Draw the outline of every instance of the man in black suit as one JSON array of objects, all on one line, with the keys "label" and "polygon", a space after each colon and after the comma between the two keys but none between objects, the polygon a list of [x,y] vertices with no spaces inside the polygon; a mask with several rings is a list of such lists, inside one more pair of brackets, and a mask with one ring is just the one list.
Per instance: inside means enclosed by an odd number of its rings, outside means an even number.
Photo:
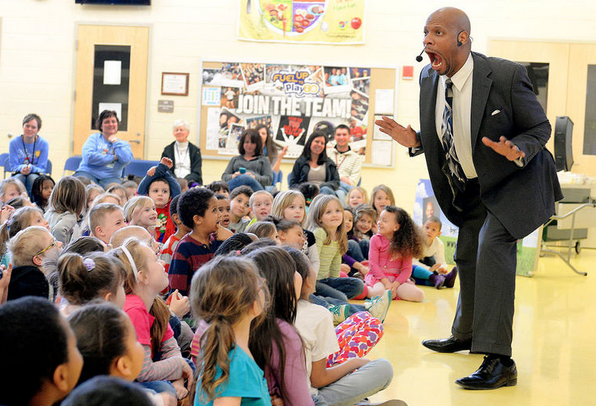
[{"label": "man in black suit", "polygon": [[490,389],[517,384],[517,371],[511,353],[516,261],[516,241],[531,233],[554,214],[554,202],[562,198],[552,156],[544,147],[551,134],[551,127],[543,110],[536,98],[524,67],[516,63],[471,52],[470,21],[464,12],[454,8],[443,8],[430,15],[425,26],[424,46],[431,63],[422,70],[420,77],[420,131],[416,132],[409,126],[405,127],[386,117],[376,123],[397,142],[410,149],[411,156],[424,152],[433,189],[443,212],[459,229],[455,259],[460,275],[460,295],[452,330],[452,336],[446,339],[424,341],[423,345],[437,352],[454,352],[464,350],[487,354],[480,368],[471,375],[457,380],[457,384],[469,389]]}]

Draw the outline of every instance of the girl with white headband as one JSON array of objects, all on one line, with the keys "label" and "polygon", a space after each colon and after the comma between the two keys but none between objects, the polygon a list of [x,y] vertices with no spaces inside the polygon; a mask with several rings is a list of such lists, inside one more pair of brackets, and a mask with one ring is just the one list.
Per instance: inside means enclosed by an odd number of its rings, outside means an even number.
[{"label": "girl with white headband", "polygon": [[186,398],[193,376],[193,370],[187,361],[182,357],[172,330],[168,322],[170,314],[165,302],[157,295],[168,286],[168,279],[164,269],[164,263],[159,259],[151,248],[132,236],[120,246],[112,251],[113,255],[121,260],[126,270],[125,288],[126,296],[124,310],[129,316],[136,331],[137,339],[142,345],[145,352],[143,366],[137,380],[146,387],[154,390],[158,393],[168,392],[180,399]]}]

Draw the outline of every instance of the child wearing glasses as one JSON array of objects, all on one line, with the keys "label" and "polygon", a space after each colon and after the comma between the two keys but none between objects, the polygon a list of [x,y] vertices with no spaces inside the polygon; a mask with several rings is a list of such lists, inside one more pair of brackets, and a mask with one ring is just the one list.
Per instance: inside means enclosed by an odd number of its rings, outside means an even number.
[{"label": "child wearing glasses", "polygon": [[49,255],[54,251],[62,249],[62,243],[54,238],[47,228],[39,226],[32,226],[18,232],[15,237],[10,240],[8,244],[8,249],[11,255],[13,268],[12,275],[8,289],[8,295],[7,299],[11,300],[26,296],[38,296],[46,298],[50,298],[50,289],[49,284],[41,268],[44,258]]}]

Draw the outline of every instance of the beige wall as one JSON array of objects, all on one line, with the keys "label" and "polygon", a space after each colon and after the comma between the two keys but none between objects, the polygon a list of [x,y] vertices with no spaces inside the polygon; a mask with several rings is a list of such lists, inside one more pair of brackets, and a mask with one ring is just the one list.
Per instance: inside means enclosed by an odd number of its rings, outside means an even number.
[{"label": "beige wall", "polygon": [[[149,62],[146,159],[158,159],[165,144],[171,142],[171,123],[179,117],[189,121],[192,129],[197,129],[197,116],[200,60],[219,59],[324,64],[388,66],[400,69],[404,65],[414,65],[416,78],[422,66],[413,60],[421,49],[423,25],[428,14],[446,3],[436,1],[414,2],[399,0],[367,0],[366,45],[353,46],[263,44],[235,40],[238,0],[152,0],[153,6],[147,7],[82,6],[71,0],[0,0],[0,152],[7,151],[9,139],[6,134],[20,135],[22,117],[29,112],[39,113],[43,120],[41,135],[50,141],[50,158],[54,164],[54,177],[61,177],[63,164],[72,149],[73,108],[76,23],[147,25],[151,27]],[[465,10],[472,20],[473,50],[487,53],[489,38],[502,37],[528,40],[539,39],[574,41],[596,41],[596,31],[589,29],[595,22],[596,3],[571,0],[562,9],[560,1],[471,0],[450,3]],[[409,159],[404,150],[399,147],[393,169],[364,169],[363,186],[370,190],[381,181],[393,188],[398,204],[409,210],[413,207],[416,181],[427,176],[423,157]],[[190,72],[190,91],[188,97],[167,97],[175,101],[175,113],[157,113],[157,101],[165,97],[160,95],[161,75],[163,71]],[[398,121],[417,127],[418,101],[417,80],[406,81],[398,80]],[[203,165],[206,183],[219,178],[225,167],[225,161],[206,160]],[[292,167],[285,163],[281,168],[286,175]]]}]

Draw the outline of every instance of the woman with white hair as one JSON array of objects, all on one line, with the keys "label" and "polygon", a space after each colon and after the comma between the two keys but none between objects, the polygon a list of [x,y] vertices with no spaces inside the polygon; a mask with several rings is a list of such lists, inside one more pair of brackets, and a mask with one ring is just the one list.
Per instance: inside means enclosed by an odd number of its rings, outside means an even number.
[{"label": "woman with white hair", "polygon": [[190,132],[188,123],[183,120],[176,120],[173,125],[173,134],[176,140],[164,148],[161,158],[166,157],[172,160],[173,165],[170,170],[175,177],[187,179],[190,187],[194,183],[201,185],[203,184],[202,175],[202,160],[200,150],[197,146],[188,141],[188,137]]}]

